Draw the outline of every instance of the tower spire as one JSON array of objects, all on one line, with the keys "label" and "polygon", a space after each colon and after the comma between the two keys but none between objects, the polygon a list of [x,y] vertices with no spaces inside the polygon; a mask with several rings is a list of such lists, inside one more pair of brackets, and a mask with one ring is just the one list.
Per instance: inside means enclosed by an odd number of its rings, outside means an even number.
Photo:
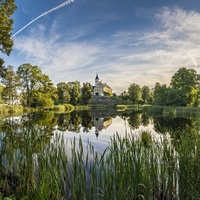
[{"label": "tower spire", "polygon": [[98,74],[98,70],[97,69],[96,74],[95,80],[99,80]]},{"label": "tower spire", "polygon": [[98,73],[96,73],[96,76],[95,80],[99,80]]}]

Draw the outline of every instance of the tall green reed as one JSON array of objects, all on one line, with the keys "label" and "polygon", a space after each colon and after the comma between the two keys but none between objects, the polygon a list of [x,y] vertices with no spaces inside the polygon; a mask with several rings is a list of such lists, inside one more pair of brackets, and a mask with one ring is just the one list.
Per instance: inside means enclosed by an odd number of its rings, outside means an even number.
[{"label": "tall green reed", "polygon": [[140,139],[136,138],[133,133],[126,133],[124,137],[117,133],[112,137],[105,151],[101,153],[97,153],[94,147],[89,141],[85,144],[81,139],[78,140],[66,141],[62,135],[57,133],[51,140],[47,141],[43,134],[39,137],[36,129],[31,131],[26,130],[21,136],[20,143],[12,151],[8,151],[15,142],[15,138],[11,141],[7,141],[6,136],[1,138],[1,167],[0,165],[2,181],[0,188],[2,197],[14,195],[18,199],[73,199],[73,200],[80,199],[145,199],[171,199],[178,196],[182,199],[194,199],[200,196],[198,189],[200,182],[199,173],[200,165],[199,161],[200,151],[199,145],[200,137],[196,135],[185,137],[185,134],[177,141],[171,142],[170,138],[161,135],[161,140],[157,140],[152,136],[151,132],[142,132]]}]

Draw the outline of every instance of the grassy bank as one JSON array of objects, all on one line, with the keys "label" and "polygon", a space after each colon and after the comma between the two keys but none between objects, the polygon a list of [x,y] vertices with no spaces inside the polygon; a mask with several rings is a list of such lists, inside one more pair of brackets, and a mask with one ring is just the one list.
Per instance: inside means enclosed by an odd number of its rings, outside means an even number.
[{"label": "grassy bank", "polygon": [[166,116],[187,116],[185,115],[193,116],[199,114],[200,114],[200,107],[184,107],[166,106],[148,105],[117,105],[116,109],[118,110],[116,111],[126,111],[135,110],[139,110],[151,113],[160,114]]},{"label": "grassy bank", "polygon": [[137,105],[131,104],[133,105],[117,105],[116,107],[117,111],[121,111],[132,110],[138,110],[141,108]]},{"label": "grassy bank", "polygon": [[40,110],[44,110],[53,111],[59,113],[68,113],[72,112],[75,108],[73,105],[69,104],[65,104],[61,105],[57,105],[49,107],[42,107],[38,109]]},{"label": "grassy bank", "polygon": [[26,108],[22,106],[14,105],[12,105],[0,104],[0,115],[1,117],[12,116],[17,116],[23,114],[25,112],[29,112],[33,110],[30,108]]},{"label": "grassy bank", "polygon": [[90,110],[91,109],[91,105],[78,105],[73,107],[75,108],[73,109],[78,110]]},{"label": "grassy bank", "polygon": [[181,107],[165,106],[158,106],[150,105],[146,105],[141,107],[142,110],[150,113],[154,113],[161,114],[165,116],[180,116],[178,117],[185,116],[195,116],[200,114],[200,108],[198,107]]},{"label": "grassy bank", "polygon": [[5,136],[1,136],[1,144],[2,144],[0,160],[1,180],[0,190],[1,198],[8,196],[12,199],[71,199],[75,200],[82,199],[131,199],[172,199],[178,196],[181,199],[198,199],[200,195],[199,189],[200,179],[198,175],[200,168],[200,147],[199,145],[200,139],[198,135],[189,136],[189,138],[181,137],[179,141],[173,141],[173,145],[168,137],[163,136],[158,141],[150,132],[142,132],[141,136],[138,140],[131,134],[127,134],[123,137],[118,134],[112,137],[107,149],[101,154],[98,155],[91,143],[84,145],[81,139],[78,141],[67,142],[61,135],[57,134],[52,142],[47,144],[42,137],[37,139],[37,146],[33,146],[37,130],[34,130],[31,134],[21,133],[22,141],[15,149],[10,150],[10,145],[16,140],[7,141]]}]

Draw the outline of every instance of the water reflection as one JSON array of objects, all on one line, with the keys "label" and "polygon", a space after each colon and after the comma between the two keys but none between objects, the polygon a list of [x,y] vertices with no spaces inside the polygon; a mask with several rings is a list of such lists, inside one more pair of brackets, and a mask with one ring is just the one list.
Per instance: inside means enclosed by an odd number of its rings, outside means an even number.
[{"label": "water reflection", "polygon": [[[194,135],[199,129],[199,117],[172,118],[159,116],[141,112],[133,112],[135,111],[117,113],[112,111],[89,111],[73,112],[69,114],[59,114],[51,112],[41,112],[26,114],[21,117],[17,117],[7,118],[1,121],[0,149],[1,155],[7,156],[0,156],[1,163],[6,167],[6,161],[12,161],[13,157],[13,152],[15,151],[20,164],[32,163],[32,159],[35,155],[39,154],[42,148],[53,141],[52,139],[55,133],[62,133],[69,140],[77,139],[81,137],[83,142],[87,143],[88,139],[90,140],[98,152],[103,152],[110,140],[110,136],[117,132],[121,135],[125,135],[128,132],[135,136],[139,136],[141,143],[134,146],[139,152],[134,156],[135,161],[145,161],[142,165],[141,169],[147,164],[152,167],[151,158],[157,163],[157,167],[155,171],[152,170],[152,175],[157,176],[157,179],[160,184],[155,183],[155,187],[160,186],[155,191],[161,191],[163,182],[167,188],[174,189],[176,195],[179,195],[180,199],[184,199],[188,196],[196,192],[198,197],[198,190],[200,181],[198,176],[200,163],[199,156],[200,155],[198,143],[199,139]],[[164,146],[158,146],[154,139],[168,139]],[[34,173],[34,169],[31,164],[26,166],[29,171]],[[141,174],[135,173],[141,176],[147,172],[143,171]],[[151,175],[146,175],[151,181]],[[26,175],[22,173],[22,178]],[[166,181],[159,182],[162,179]],[[146,133],[144,130],[148,130]],[[153,150],[151,152],[151,146]]]},{"label": "water reflection", "polygon": [[92,112],[93,124],[93,125],[95,129],[95,134],[97,138],[101,131],[102,131],[108,127],[112,124],[112,119],[111,114],[113,114],[112,112],[108,112],[104,111],[105,112],[100,111],[102,112]]},{"label": "water reflection", "polygon": [[45,138],[46,142],[50,142],[51,137],[57,132],[63,133],[68,140],[81,137],[86,144],[89,139],[98,151],[103,151],[107,146],[111,136],[117,132],[121,135],[125,135],[126,131],[135,134],[140,134],[144,130],[157,134],[163,134],[170,133],[170,137],[178,140],[183,133],[190,135],[199,130],[199,117],[177,118],[164,117],[156,115],[151,115],[147,113],[131,111],[129,112],[116,113],[113,109],[109,111],[76,111],[69,114],[59,114],[51,112],[37,112],[28,114],[18,117],[7,118],[1,121],[0,131],[4,133],[5,137],[4,140],[10,142],[13,148],[17,147],[22,140],[22,133],[28,133],[27,137],[31,138],[33,147],[37,150],[38,141],[41,137]]},{"label": "water reflection", "polygon": [[177,134],[187,131],[188,134],[191,134],[195,131],[199,130],[199,117],[172,118],[168,117],[164,117],[141,112],[136,112],[132,111],[128,113],[117,113],[112,110],[110,111],[79,111],[81,112],[75,111],[69,114],[59,114],[51,112],[37,112],[24,115],[20,117],[13,117],[2,120],[0,128],[2,132],[9,134],[14,133],[16,136],[20,133],[24,131],[33,129],[38,130],[38,134],[41,133],[48,136],[52,136],[56,131],[65,132],[77,133],[81,134],[86,133],[93,133],[97,137],[101,134],[107,132],[113,131],[113,133],[118,132],[119,134],[123,134],[125,129],[130,128],[132,131],[146,127],[150,128],[158,133],[164,134],[168,132],[172,133],[176,133],[176,138],[179,137]]},{"label": "water reflection", "polygon": [[108,111],[92,111],[94,112],[86,111],[83,111],[79,112],[73,112],[69,114],[62,114],[56,115],[58,119],[57,130],[64,132],[69,131],[77,133],[88,133],[94,129],[95,129],[95,133],[96,137],[104,130],[112,124],[112,117],[116,117],[116,115],[114,111],[106,112]]}]

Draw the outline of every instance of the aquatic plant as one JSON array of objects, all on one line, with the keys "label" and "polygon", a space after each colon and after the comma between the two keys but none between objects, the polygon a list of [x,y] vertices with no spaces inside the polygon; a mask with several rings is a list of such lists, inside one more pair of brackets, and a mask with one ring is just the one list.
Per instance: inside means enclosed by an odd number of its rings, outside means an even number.
[{"label": "aquatic plant", "polygon": [[[18,199],[93,199],[170,199],[177,197],[181,199],[197,199],[200,195],[199,189],[200,179],[198,175],[200,168],[200,148],[198,144],[200,141],[199,135],[187,136],[182,136],[179,140],[171,142],[171,140],[163,135],[161,140],[154,139],[150,132],[145,132],[141,133],[141,139],[136,138],[134,134],[128,133],[123,136],[117,133],[113,135],[105,151],[100,154],[96,152],[94,146],[88,141],[87,145],[80,139],[78,140],[66,141],[61,134],[56,133],[49,143],[47,143],[44,134],[38,134],[36,129],[29,132],[28,130],[20,134],[21,142],[14,145],[15,138],[11,141],[7,141],[7,136],[2,134],[0,139],[1,143],[0,166],[0,173],[1,177],[0,190],[2,198],[8,196]],[[36,138],[35,135],[41,135]]]}]

